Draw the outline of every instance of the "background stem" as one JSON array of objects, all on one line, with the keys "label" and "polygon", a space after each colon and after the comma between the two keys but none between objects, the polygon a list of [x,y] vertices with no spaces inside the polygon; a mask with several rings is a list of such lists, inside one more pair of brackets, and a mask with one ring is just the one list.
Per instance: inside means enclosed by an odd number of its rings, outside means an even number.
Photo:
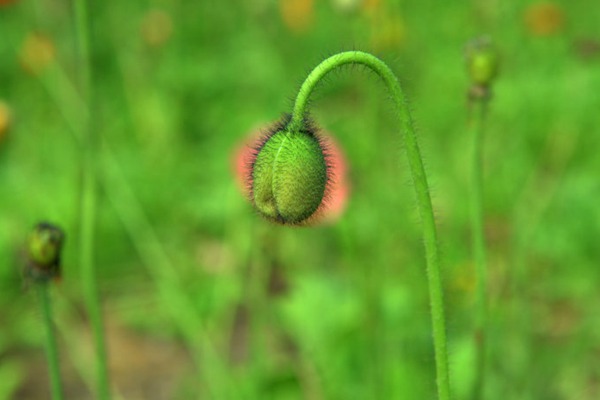
[{"label": "background stem", "polygon": [[482,146],[487,105],[487,99],[476,99],[472,101],[473,113],[473,118],[471,122],[471,134],[473,141],[472,178],[470,194],[470,210],[472,238],[472,249],[475,263],[476,285],[476,307],[474,336],[476,355],[474,372],[475,377],[472,396],[474,400],[483,398],[484,379],[485,375],[487,308],[487,275],[486,254],[484,234],[482,198],[483,198],[483,165]]},{"label": "background stem", "polygon": [[48,285],[46,282],[36,283],[36,285],[43,319],[46,332],[45,337],[45,346],[46,350],[49,373],[51,387],[52,399],[57,400],[63,399],[62,385],[61,382],[58,351],[54,329],[50,297],[48,291]]},{"label": "background stem", "polygon": [[370,54],[358,51],[349,51],[336,54],[321,62],[309,75],[300,88],[293,110],[292,118],[288,126],[289,131],[301,129],[306,115],[307,103],[310,95],[315,87],[324,76],[335,68],[348,64],[358,64],[366,66],[378,75],[386,84],[396,105],[396,111],[400,120],[417,199],[417,204],[423,227],[423,238],[425,247],[434,344],[436,364],[438,396],[439,400],[446,400],[450,398],[450,394],[443,293],[440,274],[436,227],[427,180],[423,165],[409,108],[406,103],[406,99],[397,78],[388,66],[382,61]]},{"label": "background stem", "polygon": [[77,44],[81,95],[86,111],[81,128],[83,141],[81,162],[82,170],[80,241],[80,258],[83,288],[86,306],[93,332],[96,361],[97,387],[97,394],[99,399],[106,399],[110,398],[106,349],[102,313],[96,278],[96,274],[94,258],[94,241],[96,217],[96,153],[97,141],[91,104],[93,98],[92,73],[90,55],[90,32],[87,0],[74,0],[75,28],[77,36]]}]

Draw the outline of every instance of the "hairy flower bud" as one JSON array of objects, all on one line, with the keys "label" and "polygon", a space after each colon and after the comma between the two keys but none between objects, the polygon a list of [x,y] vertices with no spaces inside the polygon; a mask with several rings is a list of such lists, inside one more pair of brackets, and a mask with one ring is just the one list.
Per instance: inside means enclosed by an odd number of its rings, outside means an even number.
[{"label": "hairy flower bud", "polygon": [[[350,186],[347,180],[347,163],[344,155],[336,141],[325,131],[316,132],[315,126],[311,126],[293,134],[289,133],[286,127],[289,117],[271,127],[265,131],[255,130],[247,137],[245,145],[235,148],[232,167],[239,185],[243,192],[260,214],[272,221],[284,224],[303,225],[311,225],[335,222],[343,213],[349,196]],[[283,151],[279,154],[275,163],[273,163],[273,148]],[[303,176],[302,183],[295,175]],[[323,177],[325,181],[325,186],[323,191]],[[309,186],[312,190],[302,189]],[[291,158],[289,152],[295,153]],[[315,211],[318,198],[320,200]]]},{"label": "hairy flower bud", "polygon": [[314,214],[323,200],[327,182],[327,168],[326,157],[319,140],[311,129],[294,132],[290,132],[283,127],[267,137],[263,144],[257,151],[252,170],[252,197],[255,208],[263,215],[269,219],[284,223],[298,224],[304,221]]}]

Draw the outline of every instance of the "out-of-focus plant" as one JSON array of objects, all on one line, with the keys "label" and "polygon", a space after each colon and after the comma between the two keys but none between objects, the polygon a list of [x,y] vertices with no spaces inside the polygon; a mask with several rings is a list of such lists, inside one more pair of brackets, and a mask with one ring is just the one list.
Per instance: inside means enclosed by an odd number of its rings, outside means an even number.
[{"label": "out-of-focus plant", "polygon": [[27,285],[35,285],[37,290],[46,334],[45,343],[51,387],[52,398],[55,400],[63,398],[63,394],[60,373],[58,349],[55,336],[50,294],[50,283],[60,277],[61,253],[65,237],[64,233],[58,226],[45,222],[36,225],[28,237],[25,254],[25,264],[23,274]]},{"label": "out-of-focus plant", "polygon": [[11,126],[12,120],[12,114],[10,109],[8,105],[4,102],[0,100],[0,144],[4,140]]},{"label": "out-of-focus plant", "polygon": [[563,10],[558,4],[551,2],[539,2],[531,5],[526,9],[524,17],[525,26],[529,33],[535,36],[549,36],[559,33],[564,28],[565,22],[565,18]]},{"label": "out-of-focus plant", "polygon": [[95,249],[95,242],[97,207],[97,198],[98,148],[100,143],[94,118],[95,114],[93,84],[91,32],[90,25],[91,18],[88,7],[89,0],[75,0],[73,4],[75,19],[75,30],[77,38],[78,64],[79,69],[78,82],[85,111],[80,128],[82,140],[82,157],[81,161],[82,179],[80,198],[80,257],[83,291],[87,310],[94,338],[97,393],[98,398],[102,400],[110,398],[110,392],[108,372],[108,365],[104,325],[96,276]]},{"label": "out-of-focus plant", "polygon": [[307,31],[313,23],[314,17],[314,0],[279,0],[279,8],[281,17],[287,28],[296,33],[303,33]]},{"label": "out-of-focus plant", "polygon": [[474,337],[476,345],[475,383],[473,389],[473,399],[481,399],[484,388],[485,367],[487,310],[487,270],[485,237],[483,218],[483,157],[482,144],[488,103],[491,97],[491,85],[498,74],[498,52],[489,38],[484,37],[475,39],[468,44],[466,50],[466,66],[471,86],[468,93],[469,106],[472,112],[470,123],[471,134],[473,142],[473,148],[471,172],[470,204],[472,239],[472,250],[474,257],[476,272],[476,298],[475,330]]}]

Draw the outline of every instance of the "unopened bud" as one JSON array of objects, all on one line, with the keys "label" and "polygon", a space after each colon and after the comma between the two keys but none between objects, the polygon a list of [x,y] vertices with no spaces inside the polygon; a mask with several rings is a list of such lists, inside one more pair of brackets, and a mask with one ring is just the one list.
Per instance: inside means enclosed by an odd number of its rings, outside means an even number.
[{"label": "unopened bud", "polygon": [[285,126],[280,126],[278,130],[268,136],[257,150],[255,159],[252,166],[251,183],[253,203],[256,209],[266,218],[282,223],[299,224],[305,221],[315,213],[323,201],[328,179],[328,170],[325,151],[320,141],[316,136],[313,129],[305,129],[298,131],[288,131]]},{"label": "unopened bud", "polygon": [[466,58],[468,73],[473,84],[485,87],[489,86],[497,75],[498,71],[499,58],[497,50],[489,38],[483,37],[471,41],[466,48]]},{"label": "unopened bud", "polygon": [[60,258],[65,236],[63,231],[57,226],[44,222],[35,226],[28,238],[27,245],[27,259],[26,274],[27,278],[37,281],[46,281],[52,278],[56,278],[60,276]]}]

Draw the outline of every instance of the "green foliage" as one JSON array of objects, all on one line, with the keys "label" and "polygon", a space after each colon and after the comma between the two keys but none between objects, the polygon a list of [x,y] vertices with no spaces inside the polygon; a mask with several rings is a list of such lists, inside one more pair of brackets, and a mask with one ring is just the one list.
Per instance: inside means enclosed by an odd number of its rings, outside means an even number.
[{"label": "green foliage", "polygon": [[[246,135],[290,109],[290,101],[308,70],[329,54],[350,48],[373,52],[391,65],[408,91],[431,184],[442,249],[451,372],[457,396],[469,393],[474,286],[467,196],[470,166],[466,95],[469,84],[464,68],[463,45],[475,35],[490,34],[502,58],[502,72],[494,83],[494,100],[487,118],[482,175],[486,185],[483,197],[484,231],[488,245],[490,325],[486,399],[598,399],[600,316],[595,305],[600,304],[598,175],[600,59],[596,43],[600,8],[593,2],[556,1],[566,24],[550,36],[533,35],[525,22],[530,2],[472,2],[366,1],[342,12],[330,2],[315,2],[305,30],[288,28],[277,2],[156,2],[150,7],[168,17],[148,18],[150,2],[134,0],[125,2],[93,2],[94,66],[97,77],[97,128],[112,153],[100,159],[98,189],[97,270],[111,352],[111,386],[124,398],[194,398],[205,389],[199,373],[217,371],[209,365],[197,367],[189,343],[205,334],[246,399],[271,397],[271,387],[291,398],[354,399],[434,399],[434,363],[418,221],[405,158],[398,155],[397,120],[379,83],[351,67],[329,76],[312,99],[313,118],[334,134],[348,158],[351,187],[348,208],[336,225],[290,230],[263,222],[236,187],[231,164],[232,154]],[[0,98],[11,108],[11,128],[0,140],[0,386],[14,398],[44,398],[49,391],[44,358],[39,350],[43,337],[34,297],[21,289],[19,252],[32,224],[47,218],[64,228],[69,239],[62,256],[62,281],[52,295],[61,355],[66,398],[90,398],[94,386],[88,322],[83,309],[77,252],[81,147],[71,128],[82,114],[80,97],[71,80],[77,70],[71,11],[66,2],[17,0],[0,8]],[[22,68],[23,46],[33,31],[52,40],[55,60],[37,75]],[[166,36],[162,44],[145,40],[148,29]],[[249,313],[236,318],[237,305],[246,304]]]},{"label": "green foliage", "polygon": [[13,361],[8,363],[3,363],[0,366],[0,382],[2,382],[2,385],[0,385],[0,399],[5,400],[11,399],[15,397],[15,394],[19,386],[23,379],[24,374],[22,365],[17,361]]}]

